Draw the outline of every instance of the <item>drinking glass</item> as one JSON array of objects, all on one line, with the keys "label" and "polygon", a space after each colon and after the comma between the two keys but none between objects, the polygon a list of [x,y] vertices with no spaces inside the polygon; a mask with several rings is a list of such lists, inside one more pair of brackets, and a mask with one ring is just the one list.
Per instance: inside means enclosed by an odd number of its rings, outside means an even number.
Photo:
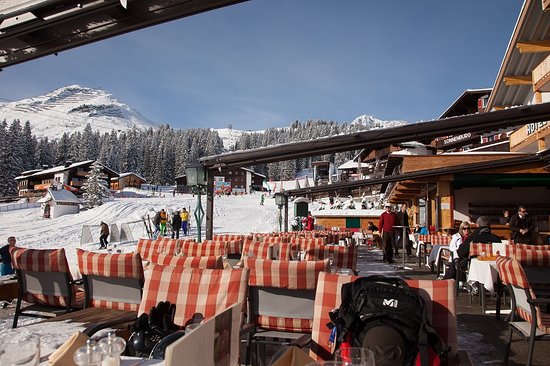
[{"label": "drinking glass", "polygon": [[336,350],[334,354],[334,360],[344,362],[344,365],[352,365],[371,366],[375,365],[374,353],[372,351],[365,348],[357,347],[350,347]]},{"label": "drinking glass", "polygon": [[0,365],[13,366],[38,366],[40,362],[40,339],[38,335],[34,334],[21,334],[8,341],[8,342],[2,345],[3,352],[0,352]]}]

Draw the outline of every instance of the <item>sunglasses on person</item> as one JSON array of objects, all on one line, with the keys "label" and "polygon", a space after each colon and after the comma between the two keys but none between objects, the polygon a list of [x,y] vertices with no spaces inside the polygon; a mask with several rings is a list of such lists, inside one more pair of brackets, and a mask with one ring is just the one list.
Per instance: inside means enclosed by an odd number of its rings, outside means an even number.
[{"label": "sunglasses on person", "polygon": [[469,230],[469,227],[463,227],[462,230]]}]

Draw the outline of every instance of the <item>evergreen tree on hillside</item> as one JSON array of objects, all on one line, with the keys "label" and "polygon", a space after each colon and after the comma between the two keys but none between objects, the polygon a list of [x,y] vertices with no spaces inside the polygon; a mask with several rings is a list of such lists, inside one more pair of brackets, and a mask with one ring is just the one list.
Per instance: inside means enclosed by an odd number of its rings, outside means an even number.
[{"label": "evergreen tree on hillside", "polygon": [[91,208],[102,205],[104,202],[104,198],[108,198],[109,192],[107,182],[101,178],[103,166],[97,161],[91,164],[91,169],[86,177],[87,179],[82,188],[83,192],[83,199],[85,207],[90,209]]},{"label": "evergreen tree on hillside", "polygon": [[11,123],[4,140],[2,140],[7,147],[3,160],[3,164],[5,164],[3,171],[3,176],[5,180],[6,178],[3,195],[17,195],[17,187],[15,179],[24,169],[24,155],[22,140],[22,129],[19,120],[16,119]]},{"label": "evergreen tree on hillside", "polygon": [[[10,181],[10,177],[9,160],[9,151],[10,147],[6,143],[0,144],[0,196],[6,196],[11,194],[14,182]],[[6,119],[0,123],[0,141],[7,141],[7,137],[8,133]]]},{"label": "evergreen tree on hillside", "polygon": [[36,162],[37,168],[43,168],[44,166],[53,167],[55,162],[53,156],[54,150],[54,144],[49,142],[47,136],[38,142],[36,150]]},{"label": "evergreen tree on hillside", "polygon": [[23,161],[23,168],[25,171],[28,170],[35,169],[37,164],[35,153],[37,144],[37,138],[32,134],[32,130],[29,121],[26,121],[23,128],[22,137],[22,150],[26,158]]},{"label": "evergreen tree on hillside", "polygon": [[55,158],[55,165],[60,165],[64,164],[68,161],[70,160],[70,144],[69,135],[65,132],[58,141],[57,146]]}]

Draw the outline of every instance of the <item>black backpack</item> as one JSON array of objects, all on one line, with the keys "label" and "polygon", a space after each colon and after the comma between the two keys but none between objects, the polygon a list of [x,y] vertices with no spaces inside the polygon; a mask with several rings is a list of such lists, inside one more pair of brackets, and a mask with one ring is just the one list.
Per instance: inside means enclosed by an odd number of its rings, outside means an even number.
[{"label": "black backpack", "polygon": [[339,309],[333,310],[330,315],[332,322],[328,325],[332,330],[330,341],[335,344],[335,349],[349,347],[363,347],[374,351],[376,366],[391,365],[446,365],[445,355],[449,350],[428,321],[424,301],[416,291],[411,289],[404,280],[396,277],[377,276],[362,277],[342,286],[342,303]]}]

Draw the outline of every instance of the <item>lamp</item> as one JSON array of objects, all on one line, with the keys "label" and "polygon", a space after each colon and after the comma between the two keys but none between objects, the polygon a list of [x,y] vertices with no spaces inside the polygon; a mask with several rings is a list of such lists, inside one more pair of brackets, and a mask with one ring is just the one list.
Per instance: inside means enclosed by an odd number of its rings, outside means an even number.
[{"label": "lamp", "polygon": [[276,192],[274,195],[276,205],[278,206],[279,210],[279,232],[282,232],[282,207],[286,205],[287,201],[287,197],[284,193],[280,192]]},{"label": "lamp", "polygon": [[201,233],[202,221],[204,217],[204,211],[202,207],[201,195],[203,190],[207,184],[207,172],[202,164],[194,164],[193,165],[189,165],[186,169],[187,186],[191,187],[193,193],[197,194],[197,205],[194,211],[194,215],[197,225],[197,240],[200,244],[201,240]]}]

